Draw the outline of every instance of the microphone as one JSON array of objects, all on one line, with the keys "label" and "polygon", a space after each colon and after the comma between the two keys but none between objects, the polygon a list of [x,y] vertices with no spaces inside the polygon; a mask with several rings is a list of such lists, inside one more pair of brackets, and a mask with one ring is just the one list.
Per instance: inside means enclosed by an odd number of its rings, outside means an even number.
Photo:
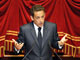
[{"label": "microphone", "polygon": [[[60,59],[58,60],[62,60],[58,55],[57,53],[53,51],[53,53]],[[49,40],[49,46],[52,50],[51,46],[51,42]]]}]

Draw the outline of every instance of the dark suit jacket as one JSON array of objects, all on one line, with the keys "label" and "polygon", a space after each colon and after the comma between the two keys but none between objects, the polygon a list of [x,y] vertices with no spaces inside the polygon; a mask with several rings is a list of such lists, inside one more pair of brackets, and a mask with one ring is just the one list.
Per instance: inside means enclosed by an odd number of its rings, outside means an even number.
[{"label": "dark suit jacket", "polygon": [[[57,27],[55,23],[51,23],[46,21],[44,23],[43,35],[42,46],[41,56],[40,53],[39,44],[37,39],[33,24],[33,23],[26,24],[20,27],[19,39],[16,41],[21,42],[25,43],[24,44],[25,52],[25,56],[27,53],[32,47],[34,44],[34,46],[32,50],[29,54],[24,60],[52,60],[52,52],[50,46],[51,45],[53,48],[59,49],[58,42],[59,40],[57,32]],[[50,43],[50,44],[49,46],[49,41]]]}]

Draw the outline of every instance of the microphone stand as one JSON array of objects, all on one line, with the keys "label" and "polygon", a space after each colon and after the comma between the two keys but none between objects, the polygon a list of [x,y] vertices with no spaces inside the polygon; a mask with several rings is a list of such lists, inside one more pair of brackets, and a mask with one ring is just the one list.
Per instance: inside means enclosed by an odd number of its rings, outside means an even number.
[{"label": "microphone stand", "polygon": [[32,47],[24,57],[22,60],[24,60],[29,54],[32,50],[35,44],[35,41],[32,45]]},{"label": "microphone stand", "polygon": [[[57,56],[59,59],[59,60],[63,60],[59,57],[61,56],[58,56],[58,54],[52,50],[53,51],[53,54]],[[49,45],[51,49],[52,49],[51,46],[51,42],[49,40]]]}]

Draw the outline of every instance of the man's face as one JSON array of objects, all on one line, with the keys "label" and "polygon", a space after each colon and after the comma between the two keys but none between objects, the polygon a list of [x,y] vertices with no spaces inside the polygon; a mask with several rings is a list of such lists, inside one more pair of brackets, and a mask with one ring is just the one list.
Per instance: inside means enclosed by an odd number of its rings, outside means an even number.
[{"label": "man's face", "polygon": [[35,11],[34,13],[34,17],[33,15],[32,19],[34,22],[38,27],[42,27],[44,25],[45,13],[42,9],[41,11]]}]

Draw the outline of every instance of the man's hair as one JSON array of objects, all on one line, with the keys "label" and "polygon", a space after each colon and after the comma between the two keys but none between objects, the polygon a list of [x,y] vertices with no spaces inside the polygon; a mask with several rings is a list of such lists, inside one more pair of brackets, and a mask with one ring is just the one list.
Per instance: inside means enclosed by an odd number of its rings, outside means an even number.
[{"label": "man's hair", "polygon": [[45,10],[43,6],[39,5],[36,5],[32,6],[32,7],[30,11],[32,17],[33,15],[34,17],[34,12],[37,11],[41,11],[42,9],[45,13]]}]

